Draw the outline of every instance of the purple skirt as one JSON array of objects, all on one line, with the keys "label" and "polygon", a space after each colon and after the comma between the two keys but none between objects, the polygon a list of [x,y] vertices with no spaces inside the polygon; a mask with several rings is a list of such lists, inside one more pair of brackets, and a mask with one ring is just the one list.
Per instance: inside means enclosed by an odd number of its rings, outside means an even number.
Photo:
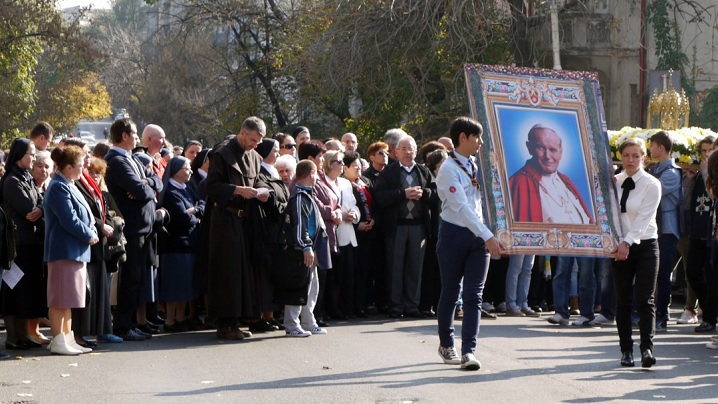
[{"label": "purple skirt", "polygon": [[49,308],[84,308],[85,304],[87,277],[86,263],[67,259],[62,259],[48,262],[47,300]]}]

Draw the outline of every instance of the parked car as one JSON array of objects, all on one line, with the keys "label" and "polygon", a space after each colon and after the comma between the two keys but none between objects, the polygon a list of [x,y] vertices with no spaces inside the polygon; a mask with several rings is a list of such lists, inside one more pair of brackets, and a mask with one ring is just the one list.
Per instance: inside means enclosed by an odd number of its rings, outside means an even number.
[{"label": "parked car", "polygon": [[80,131],[79,133],[79,137],[83,140],[91,144],[96,144],[97,140],[95,136],[92,132],[86,131]]}]

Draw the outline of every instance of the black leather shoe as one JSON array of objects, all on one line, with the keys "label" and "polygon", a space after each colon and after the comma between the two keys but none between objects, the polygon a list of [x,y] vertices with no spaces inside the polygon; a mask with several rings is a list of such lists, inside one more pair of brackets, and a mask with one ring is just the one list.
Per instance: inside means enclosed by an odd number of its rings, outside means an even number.
[{"label": "black leather shoe", "polygon": [[[272,319],[267,320],[268,323],[277,327],[278,330],[285,330],[285,326],[277,320],[274,318],[270,318]],[[317,324],[321,327],[325,327],[327,325],[321,325]],[[319,321],[316,322],[319,323]]]},{"label": "black leather shoe", "polygon": [[633,357],[632,352],[628,351],[622,353],[621,362],[620,360],[621,366],[628,367],[633,367],[635,366]]},{"label": "black leather shoe", "polygon": [[716,325],[703,321],[700,325],[694,328],[694,331],[699,333],[704,332],[711,332],[716,330]]},{"label": "black leather shoe", "polygon": [[427,317],[426,315],[419,311],[413,311],[411,312],[405,313],[405,317],[417,318],[418,319],[423,319]]},{"label": "black leather shoe", "polygon": [[160,330],[151,326],[147,324],[142,324],[144,325],[140,325],[136,328],[138,329],[143,333],[151,335],[160,333]]},{"label": "black leather shoe", "polygon": [[145,338],[146,339],[151,339],[153,334],[147,333],[137,327],[132,329],[131,330],[131,331]]},{"label": "black leather shoe", "polygon": [[325,321],[319,320],[317,320],[317,325],[322,328],[331,326],[330,325],[330,324]]},{"label": "black leather shoe", "polygon": [[134,329],[130,329],[130,330],[124,333],[120,333],[116,332],[114,334],[120,337],[125,341],[145,341],[147,338],[144,337],[138,330]]},{"label": "black leather shoe", "polygon": [[646,349],[648,350],[643,351],[641,357],[641,364],[643,368],[649,368],[654,365],[656,364],[656,360],[652,353],[651,349]]},{"label": "black leather shoe", "polygon": [[31,348],[26,342],[25,344],[25,340],[20,340],[16,342],[15,343],[7,341],[6,341],[5,345],[6,349],[11,350],[28,350]]},{"label": "black leather shoe", "polygon": [[22,341],[22,343],[30,347],[31,348],[39,348],[43,346],[43,345],[31,340],[28,338],[24,338]]},{"label": "black leather shoe", "polygon": [[277,326],[273,325],[268,322],[264,320],[258,320],[260,321],[250,323],[249,328],[250,332],[260,333],[276,331],[279,329]]}]

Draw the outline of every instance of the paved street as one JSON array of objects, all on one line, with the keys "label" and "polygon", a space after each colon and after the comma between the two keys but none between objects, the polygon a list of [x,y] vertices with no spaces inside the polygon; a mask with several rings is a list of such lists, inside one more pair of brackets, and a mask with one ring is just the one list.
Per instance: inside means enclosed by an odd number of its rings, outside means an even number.
[{"label": "paved street", "polygon": [[143,343],[101,344],[98,352],[77,357],[51,356],[47,351],[33,350],[26,357],[0,362],[0,402],[76,403],[185,402],[350,402],[373,403],[448,402],[524,403],[632,401],[691,402],[718,402],[718,352],[703,347],[709,336],[693,333],[693,326],[670,325],[668,334],[657,335],[655,352],[659,363],[650,370],[619,367],[616,328],[587,328],[551,326],[543,319],[501,317],[497,320],[483,322],[477,356],[483,364],[478,372],[461,371],[459,367],[442,364],[436,352],[438,344],[435,319],[387,321],[379,316],[364,322],[347,322],[331,326],[328,335],[296,339],[285,338],[281,332],[258,335],[239,343],[219,343],[211,332],[162,335]]}]

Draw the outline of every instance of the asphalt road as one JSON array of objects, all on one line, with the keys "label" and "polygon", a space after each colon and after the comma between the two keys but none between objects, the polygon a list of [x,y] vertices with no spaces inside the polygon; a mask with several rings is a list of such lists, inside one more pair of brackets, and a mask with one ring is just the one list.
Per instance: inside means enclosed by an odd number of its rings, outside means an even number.
[{"label": "asphalt road", "polygon": [[102,344],[96,352],[76,357],[53,356],[44,350],[32,350],[25,356],[0,362],[0,402],[44,403],[231,402],[267,403],[284,402],[314,403],[319,402],[383,403],[441,402],[518,403],[644,402],[648,401],[718,403],[718,352],[704,348],[709,336],[693,333],[693,326],[671,325],[668,333],[657,335],[655,352],[658,362],[652,369],[620,368],[616,328],[585,328],[549,325],[544,319],[501,317],[497,320],[483,320],[477,355],[483,367],[477,372],[461,371],[458,366],[444,365],[437,354],[436,319],[391,321],[377,316],[363,322],[354,321],[334,324],[327,335],[304,338],[287,338],[280,332],[256,335],[242,342],[218,342],[210,331],[158,336],[142,343]]}]

